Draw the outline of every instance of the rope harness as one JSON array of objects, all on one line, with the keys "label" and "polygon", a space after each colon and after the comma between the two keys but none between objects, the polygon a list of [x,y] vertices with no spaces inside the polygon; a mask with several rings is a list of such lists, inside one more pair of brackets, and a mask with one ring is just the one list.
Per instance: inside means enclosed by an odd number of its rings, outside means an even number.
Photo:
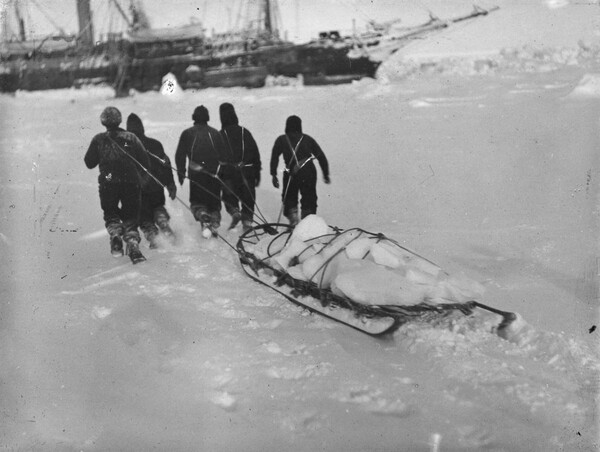
[{"label": "rope harness", "polygon": [[[292,157],[289,163],[284,167],[284,172],[288,174],[288,179],[283,193],[282,202],[281,208],[277,219],[277,223],[279,223],[285,207],[285,202],[291,181],[292,177],[298,173],[308,162],[314,159],[314,157],[312,154],[308,157],[300,162],[297,157],[297,151],[304,137],[302,134],[295,146],[293,146],[290,139],[288,135],[285,135],[287,141],[290,149],[292,153]],[[292,159],[296,161],[296,165],[291,167]]]},{"label": "rope harness", "polygon": [[[240,161],[237,165],[231,165],[235,167],[234,168],[239,170],[245,187],[246,187],[251,197],[258,214],[257,216],[264,222],[262,223],[267,223],[266,217],[262,213],[256,201],[256,198],[243,170],[245,168],[251,168],[255,167],[255,163],[250,163],[244,164],[245,154],[245,146],[244,133],[246,129],[240,125],[241,129],[241,143],[242,155]],[[226,137],[232,160],[235,160],[235,155],[234,155],[230,140],[229,135],[225,129],[222,129]],[[236,197],[244,207],[245,206],[250,210],[248,206],[236,195]]]},{"label": "rope harness", "polygon": [[[142,163],[129,153],[116,141],[115,141],[107,131],[107,136],[113,144],[146,173],[150,177],[160,185],[164,189],[168,188],[164,184],[149,171]],[[204,169],[201,165],[197,165],[197,167],[192,169],[195,171],[202,172],[219,181],[223,187],[227,189],[244,205],[246,205],[227,185],[217,174],[214,174]],[[187,176],[183,176],[192,184],[193,184],[216,199],[220,200],[220,198],[212,192],[207,189],[201,184]],[[180,198],[179,196],[175,195],[175,199],[181,203],[189,212],[192,212],[191,206]],[[166,161],[164,161],[142,147],[143,151],[156,159],[166,166]],[[217,231],[217,236],[225,242],[230,247],[237,252],[236,248],[221,235]],[[253,222],[259,224],[267,224],[267,219],[258,217],[262,222],[262,223],[253,219]],[[217,151],[209,131],[209,136],[214,150]],[[176,168],[170,166],[170,169],[178,172]],[[196,143],[196,135],[195,137],[192,146]],[[193,147],[191,148],[190,156],[193,152]]]}]

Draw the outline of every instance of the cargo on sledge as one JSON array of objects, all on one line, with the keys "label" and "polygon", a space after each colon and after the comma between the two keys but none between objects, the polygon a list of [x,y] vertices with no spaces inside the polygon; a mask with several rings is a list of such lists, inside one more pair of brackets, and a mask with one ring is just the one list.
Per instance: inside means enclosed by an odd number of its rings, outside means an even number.
[{"label": "cargo on sledge", "polygon": [[382,234],[373,233],[357,228],[344,230],[329,226],[319,217],[312,215],[305,218],[294,228],[286,224],[263,224],[246,231],[238,240],[237,249],[244,272],[254,280],[276,291],[297,305],[345,324],[375,337],[388,336],[405,323],[419,321],[428,322],[451,316],[469,316],[478,308],[501,316],[495,332],[502,336],[502,331],[516,319],[515,314],[494,309],[476,301],[483,291],[482,285],[468,279],[451,276],[435,264]]}]

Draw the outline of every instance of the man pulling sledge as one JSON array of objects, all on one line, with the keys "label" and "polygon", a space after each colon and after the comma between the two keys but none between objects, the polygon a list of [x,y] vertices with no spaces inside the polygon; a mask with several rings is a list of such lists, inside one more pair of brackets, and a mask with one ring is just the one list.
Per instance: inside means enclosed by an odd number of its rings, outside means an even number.
[{"label": "man pulling sledge", "polygon": [[170,241],[174,241],[174,234],[169,224],[170,217],[165,207],[165,196],[163,187],[167,188],[169,196],[173,201],[176,197],[177,189],[174,181],[170,159],[165,153],[162,143],[156,139],[146,136],[142,121],[136,114],[132,113],[127,117],[127,130],[135,134],[140,140],[149,154],[149,171],[151,175],[150,179],[142,191],[140,219],[140,227],[149,243],[151,249],[157,248],[157,237],[159,232]]},{"label": "man pulling sledge", "polygon": [[226,160],[226,149],[220,132],[208,125],[209,113],[205,106],[198,106],[194,111],[192,117],[195,125],[182,131],[175,154],[175,161],[180,185],[182,185],[186,176],[186,169],[190,184],[190,208],[195,220],[201,222],[203,237],[216,236],[221,220],[221,200],[222,182],[220,175],[223,165]]},{"label": "man pulling sledge", "polygon": [[277,138],[273,146],[270,164],[270,170],[272,177],[272,183],[275,188],[280,188],[277,172],[279,158],[282,154],[285,165],[282,191],[283,213],[293,227],[299,222],[298,207],[299,195],[301,195],[301,218],[317,213],[317,194],[316,190],[317,174],[313,160],[317,159],[323,173],[324,182],[329,185],[330,181],[328,161],[324,153],[314,138],[303,133],[301,119],[297,116],[291,116],[286,119],[285,133]]},{"label": "man pulling sledge", "polygon": [[223,103],[220,107],[220,117],[222,126],[221,133],[230,154],[229,159],[229,165],[224,176],[223,199],[227,212],[232,216],[231,230],[235,227],[241,219],[244,231],[251,229],[254,215],[256,188],[260,184],[261,161],[257,144],[249,130],[239,125],[239,121],[233,105],[229,103]]},{"label": "man pulling sledge", "polygon": [[106,132],[100,133],[93,137],[84,158],[84,162],[90,170],[98,166],[100,174],[98,178],[100,202],[106,227],[110,237],[111,252],[115,256],[123,256],[123,240],[126,244],[126,253],[131,259],[134,264],[146,260],[139,248],[140,237],[138,229],[138,221],[140,210],[141,190],[146,178],[144,170],[149,164],[147,153],[142,143],[135,135],[120,128],[122,117],[120,111],[114,107],[106,107],[101,114],[100,118],[101,122],[106,128]]}]

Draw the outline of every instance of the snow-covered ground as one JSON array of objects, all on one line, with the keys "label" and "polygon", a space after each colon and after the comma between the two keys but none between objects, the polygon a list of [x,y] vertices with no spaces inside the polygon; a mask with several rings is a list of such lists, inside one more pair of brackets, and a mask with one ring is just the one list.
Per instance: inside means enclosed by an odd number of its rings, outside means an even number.
[{"label": "snow-covered ground", "polygon": [[[379,78],[393,81],[419,77],[425,74],[448,75],[505,74],[520,72],[551,72],[566,67],[575,67],[598,72],[600,63],[600,4],[590,1],[542,0],[501,0],[495,4],[500,8],[491,11],[488,15],[457,23],[428,35],[425,39],[415,39],[400,49],[382,65],[379,71]],[[470,7],[467,3],[453,13],[447,12],[440,17],[447,19],[468,13]],[[447,6],[456,8],[458,4],[454,2],[446,2]],[[489,9],[493,4],[482,4]]]},{"label": "snow-covered ground", "polygon": [[[392,84],[371,81],[336,87],[273,87],[256,90],[214,89],[167,97],[156,92],[115,100],[109,90],[71,90],[0,97],[2,124],[0,135],[0,352],[1,446],[8,450],[207,450],[298,451],[485,450],[502,451],[597,450],[598,446],[598,248],[600,117],[600,74],[574,66],[551,72],[469,77],[427,77]],[[263,182],[257,194],[260,211],[272,221],[279,215],[279,196],[267,176],[270,148],[291,113],[303,118],[304,131],[318,140],[330,160],[332,185],[319,184],[319,212],[330,224],[382,232],[454,273],[462,273],[486,285],[485,304],[520,313],[527,324],[509,342],[490,333],[490,324],[474,318],[401,327],[392,341],[379,341],[321,317],[308,314],[243,275],[235,251],[222,240],[205,240],[182,202],[167,201],[181,243],[154,251],[141,246],[149,261],[138,265],[110,256],[97,195],[97,171],[86,170],[82,158],[93,135],[102,130],[98,118],[105,105],[116,105],[125,116],[133,111],[143,118],[148,135],[161,140],[172,159],[179,133],[191,124],[192,109],[202,103],[210,109],[213,126],[218,127],[218,105],[233,101],[243,125],[253,132],[263,157]],[[238,231],[222,233],[235,246]],[[179,189],[179,197],[187,204],[188,186]]]},{"label": "snow-covered ground", "polygon": [[[415,450],[575,451],[597,450],[600,355],[598,347],[600,84],[597,1],[500,0],[501,9],[487,17],[409,45],[380,69],[380,82],[366,80],[350,86],[209,90],[172,97],[149,93],[115,101],[110,90],[61,91],[0,96],[0,446],[7,450],[221,450],[366,451]],[[204,240],[183,203],[167,201],[181,243],[154,251],[142,246],[149,261],[136,266],[110,256],[97,196],[96,171],[86,170],[82,159],[91,137],[102,129],[97,118],[107,104],[142,116],[149,135],[161,140],[172,158],[180,131],[191,124],[191,113],[197,104],[207,105],[218,128],[218,104],[233,101],[241,119],[259,142],[265,167],[257,201],[263,215],[274,221],[280,212],[279,192],[270,186],[267,168],[271,145],[291,113],[303,117],[305,130],[320,142],[331,161],[332,185],[319,184],[319,213],[331,224],[380,231],[436,262],[452,274],[463,274],[485,285],[484,303],[521,314],[526,324],[507,341],[490,333],[492,317],[457,318],[432,325],[406,325],[389,341],[376,341],[354,330],[307,313],[244,276],[234,251],[223,241]],[[431,1],[424,4],[443,18],[470,11],[471,2]],[[399,2],[383,2],[376,6],[389,17]],[[235,246],[238,231],[223,234]],[[187,203],[187,185],[178,194]]]}]

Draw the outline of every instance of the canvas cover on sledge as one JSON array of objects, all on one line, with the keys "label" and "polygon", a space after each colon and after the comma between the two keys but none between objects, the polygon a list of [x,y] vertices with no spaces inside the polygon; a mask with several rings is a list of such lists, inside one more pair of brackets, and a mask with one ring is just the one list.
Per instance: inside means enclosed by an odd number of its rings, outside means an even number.
[{"label": "canvas cover on sledge", "polygon": [[510,314],[490,308],[474,300],[483,288],[475,282],[453,277],[440,269],[437,265],[402,246],[382,234],[373,233],[357,228],[345,230],[329,227],[320,217],[310,216],[294,228],[286,224],[262,224],[248,231],[238,238],[237,248],[242,266],[248,276],[278,292],[297,305],[329,317],[373,336],[382,336],[392,333],[403,324],[413,321],[427,321],[458,314],[469,315],[477,308],[487,309],[503,317],[503,322],[510,320]]}]

